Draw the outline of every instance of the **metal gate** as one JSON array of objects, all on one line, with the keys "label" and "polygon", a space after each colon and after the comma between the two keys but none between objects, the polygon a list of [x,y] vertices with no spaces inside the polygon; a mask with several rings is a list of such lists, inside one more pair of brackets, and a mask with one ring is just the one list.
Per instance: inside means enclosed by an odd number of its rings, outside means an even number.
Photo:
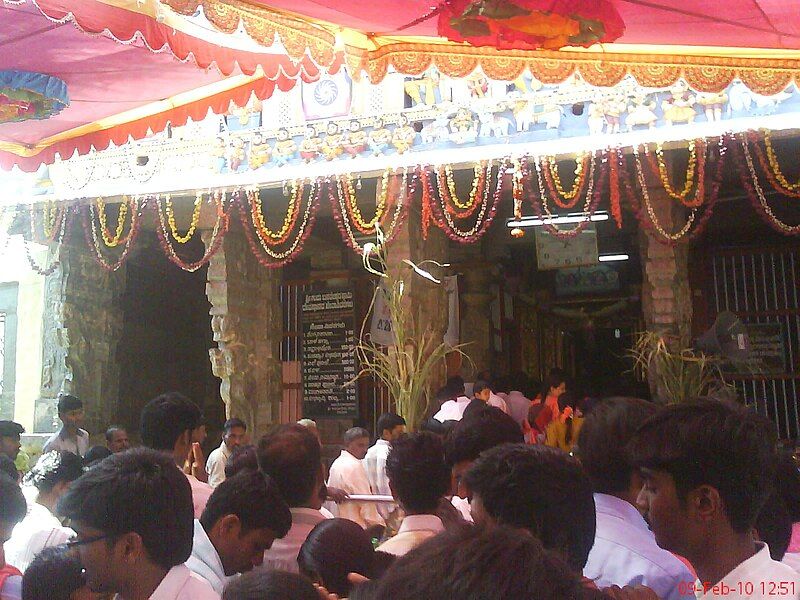
[{"label": "metal gate", "polygon": [[729,310],[735,313],[747,324],[779,323],[783,344],[785,372],[780,374],[757,374],[732,376],[735,386],[748,405],[754,406],[758,412],[770,418],[776,425],[781,439],[796,439],[798,435],[798,407],[800,388],[800,273],[800,248],[795,247],[779,248],[754,248],[721,250],[712,256],[710,262],[711,272],[708,284],[711,289],[712,306],[719,312]]}]

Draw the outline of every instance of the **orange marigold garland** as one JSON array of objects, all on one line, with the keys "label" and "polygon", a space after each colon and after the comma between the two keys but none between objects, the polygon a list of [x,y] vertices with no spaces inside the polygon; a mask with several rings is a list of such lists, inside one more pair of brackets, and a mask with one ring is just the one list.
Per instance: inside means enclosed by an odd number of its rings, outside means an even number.
[{"label": "orange marigold garland", "polygon": [[[706,155],[707,149],[705,140],[701,139],[693,141],[691,139],[688,143],[689,156],[683,190],[677,191],[671,184],[661,144],[656,144],[655,156],[650,153],[648,145],[644,144],[644,152],[648,159],[651,169],[660,180],[667,194],[689,208],[696,208],[702,205],[705,199],[705,177]],[[688,198],[694,189],[694,196],[692,200]]]},{"label": "orange marigold garland", "polygon": [[292,190],[288,193],[289,201],[285,217],[281,227],[278,231],[274,231],[268,227],[262,209],[262,204],[258,190],[250,190],[245,192],[245,196],[248,202],[251,213],[251,218],[260,239],[264,243],[270,246],[279,246],[284,244],[291,236],[298,219],[302,202],[302,198],[305,181],[292,180]]},{"label": "orange marigold garland", "polygon": [[558,163],[552,156],[541,159],[542,163],[541,168],[553,202],[562,209],[571,209],[576,206],[588,181],[587,172],[590,167],[589,161],[593,158],[593,154],[588,152],[577,159],[572,188],[568,191],[564,190],[558,171]]},{"label": "orange marigold garland", "polygon": [[618,229],[622,229],[622,215],[620,185],[618,163],[618,158],[619,148],[613,148],[609,150],[609,182],[610,210]]},{"label": "orange marigold garland", "polygon": [[782,171],[776,154],[773,147],[770,134],[768,130],[764,130],[763,133],[764,144],[766,149],[766,156],[759,145],[757,134],[751,134],[750,139],[753,150],[760,165],[771,185],[775,190],[787,196],[794,198],[800,198],[800,180],[796,183],[789,182]]}]

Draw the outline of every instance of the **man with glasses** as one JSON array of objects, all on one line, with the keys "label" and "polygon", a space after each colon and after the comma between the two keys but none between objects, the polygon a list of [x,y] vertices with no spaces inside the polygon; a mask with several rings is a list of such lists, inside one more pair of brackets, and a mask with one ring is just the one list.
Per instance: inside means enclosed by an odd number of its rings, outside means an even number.
[{"label": "man with glasses", "polygon": [[86,572],[87,584],[92,591],[103,593],[117,593],[119,600],[219,600],[220,596],[203,580],[194,574],[183,564],[191,555],[193,532],[193,510],[191,488],[185,476],[176,466],[173,457],[164,453],[142,448],[108,457],[77,480],[59,504],[60,512],[71,519],[76,535],[68,544],[77,555]]}]

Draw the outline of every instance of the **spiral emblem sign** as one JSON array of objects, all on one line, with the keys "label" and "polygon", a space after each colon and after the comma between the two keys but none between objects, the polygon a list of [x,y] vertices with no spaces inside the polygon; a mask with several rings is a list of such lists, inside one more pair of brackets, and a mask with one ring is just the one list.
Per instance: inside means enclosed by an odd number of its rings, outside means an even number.
[{"label": "spiral emblem sign", "polygon": [[338,86],[336,85],[335,81],[328,79],[317,82],[314,91],[314,99],[320,106],[330,106],[335,102],[339,94]]}]

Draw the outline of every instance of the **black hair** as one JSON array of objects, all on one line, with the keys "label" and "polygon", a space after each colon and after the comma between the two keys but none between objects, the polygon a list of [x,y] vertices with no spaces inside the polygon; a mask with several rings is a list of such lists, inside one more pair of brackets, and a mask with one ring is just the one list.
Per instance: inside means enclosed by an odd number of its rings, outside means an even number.
[{"label": "black hair", "polygon": [[575,600],[583,597],[580,579],[559,556],[544,549],[535,537],[519,530],[500,526],[484,527],[462,526],[450,529],[428,540],[395,562],[379,581],[377,589],[372,597],[384,600],[450,599],[471,600],[544,599]]},{"label": "black hair", "polygon": [[267,475],[257,470],[245,470],[229,478],[226,478],[212,493],[199,520],[204,529],[208,532],[221,517],[232,514],[237,516],[245,533],[257,529],[268,529],[278,538],[283,538],[288,532],[291,526],[291,514],[277,487]]},{"label": "black hair", "polygon": [[449,393],[449,397],[454,398],[460,395],[463,395],[465,391],[465,387],[464,380],[460,375],[456,375],[448,378],[445,385]]},{"label": "black hair", "polygon": [[83,464],[84,468],[87,468],[111,455],[113,453],[105,446],[95,445],[88,449],[83,458]]},{"label": "black hair", "polygon": [[83,409],[83,403],[80,399],[73,395],[67,394],[60,394],[58,397],[57,410],[59,415],[70,411]]},{"label": "black hair", "polygon": [[198,406],[184,395],[176,392],[172,392],[159,396],[148,402],[142,410],[140,420],[140,433],[143,444],[147,447],[157,450],[172,452],[178,439],[186,432],[194,430],[202,422],[202,414]]},{"label": "black hair", "polygon": [[407,512],[418,513],[434,513],[438,507],[439,501],[447,492],[450,486],[450,469],[444,461],[443,445],[441,439],[433,433],[419,432],[393,442],[386,461],[386,473],[397,499]]},{"label": "black hair", "polygon": [[512,418],[500,410],[490,406],[486,410],[480,411],[469,417],[463,419],[455,425],[445,443],[445,461],[451,467],[460,462],[476,460],[483,451],[505,443],[520,443],[524,441],[523,435],[519,426]]},{"label": "black hair", "polygon": [[776,465],[776,475],[775,479],[777,491],[783,502],[790,518],[793,523],[800,522],[800,471],[792,452],[782,451],[779,455]]},{"label": "black hair", "polygon": [[321,466],[321,449],[317,437],[306,427],[296,424],[286,424],[277,427],[274,431],[263,436],[259,442],[257,453],[259,467],[274,480],[289,507],[299,507],[306,503],[317,493],[318,477]]},{"label": "black hair", "polygon": [[[429,418],[422,422],[419,429],[423,431],[429,432],[442,437],[446,436],[452,428],[452,425],[455,421],[444,423],[432,418]],[[450,425],[446,424],[450,422]]]},{"label": "black hair", "polygon": [[394,413],[384,413],[378,418],[376,426],[376,435],[380,438],[385,430],[391,431],[396,427],[402,425],[406,425],[406,422],[404,418]]},{"label": "black hair", "polygon": [[491,390],[489,383],[483,380],[479,380],[474,383],[473,388],[473,396],[478,396],[476,395],[480,393],[487,389]]},{"label": "black hair", "polygon": [[258,470],[258,461],[256,449],[255,445],[245,445],[243,446],[237,446],[231,453],[226,462],[225,469],[225,474],[226,478],[232,477],[245,469]]},{"label": "black hair", "polygon": [[115,425],[108,428],[105,433],[105,438],[108,443],[112,443],[114,433],[118,431],[127,431],[123,427]]},{"label": "black hair", "polygon": [[26,431],[23,426],[13,421],[5,420],[0,420],[0,437],[18,437]]},{"label": "black hair", "polygon": [[565,372],[559,368],[552,368],[542,383],[541,390],[541,398],[543,402],[546,399],[550,389],[559,387],[561,384],[566,382],[567,378]]},{"label": "black hair", "polygon": [[50,492],[58,483],[69,483],[78,479],[83,473],[83,461],[79,456],[71,452],[53,450],[40,456],[36,463],[23,477],[23,484],[34,486],[41,492]]},{"label": "black hair", "polygon": [[7,475],[10,479],[18,480],[19,476],[19,473],[14,462],[11,458],[4,454],[0,454],[0,473]]},{"label": "black hair", "polygon": [[559,552],[577,572],[582,572],[594,542],[596,526],[595,506],[590,482],[577,460],[560,450],[546,446],[515,444],[494,448],[482,454],[465,475],[465,483],[480,500],[487,514],[501,524],[527,529],[541,541],[545,548]]},{"label": "black hair", "polygon": [[111,536],[118,536],[133,532],[138,534],[150,559],[163,568],[169,569],[186,561],[192,550],[194,513],[191,488],[187,478],[177,467],[171,455],[145,448],[137,448],[118,454],[114,454],[96,465],[75,482],[59,502],[59,513],[75,521],[80,522]]},{"label": "black hair", "polygon": [[314,527],[300,548],[297,558],[300,572],[323,585],[330,592],[346,598],[351,588],[351,584],[347,579],[348,573],[354,572],[369,578],[373,577],[374,559],[374,550],[370,539],[363,528],[351,520],[340,518],[323,520]]},{"label": "black hair", "polygon": [[343,441],[345,445],[347,445],[356,440],[362,438],[369,438],[370,436],[369,432],[365,429],[361,427],[353,427],[346,431],[343,437]]},{"label": "black hair", "polygon": [[237,418],[232,418],[227,420],[224,424],[223,429],[226,433],[230,432],[234,428],[241,428],[247,431],[247,426],[245,422],[241,419]]},{"label": "black hair", "polygon": [[27,506],[25,498],[16,480],[7,476],[3,473],[0,473],[0,522],[8,524],[14,524],[22,520],[27,515]]},{"label": "black hair", "polygon": [[792,535],[792,522],[784,504],[777,492],[773,492],[768,498],[759,513],[755,523],[755,527],[759,539],[767,544],[772,560],[781,561],[789,546]]},{"label": "black hair", "polygon": [[656,413],[658,408],[655,404],[641,399],[622,397],[612,397],[601,400],[585,418],[580,432],[579,457],[596,493],[615,494],[628,490],[634,470],[626,451],[626,447],[640,425],[648,418]]},{"label": "black hair", "polygon": [[762,506],[771,492],[774,484],[775,438],[774,428],[764,419],[737,405],[711,400],[699,400],[666,406],[643,423],[630,442],[628,450],[632,466],[665,472],[673,478],[678,498],[683,502],[690,491],[702,485],[709,485],[718,491],[723,502],[725,514],[733,530],[741,534],[750,531]]},{"label": "black hair", "polygon": [[82,566],[80,560],[71,552],[67,546],[62,546],[47,547],[37,554],[25,571],[22,580],[22,600],[70,600],[73,594],[86,585]]},{"label": "black hair", "polygon": [[222,600],[262,600],[266,598],[270,600],[319,600],[319,594],[309,579],[300,574],[283,571],[272,570],[266,571],[258,570],[243,574],[239,577],[232,579],[226,586],[222,595]]}]

